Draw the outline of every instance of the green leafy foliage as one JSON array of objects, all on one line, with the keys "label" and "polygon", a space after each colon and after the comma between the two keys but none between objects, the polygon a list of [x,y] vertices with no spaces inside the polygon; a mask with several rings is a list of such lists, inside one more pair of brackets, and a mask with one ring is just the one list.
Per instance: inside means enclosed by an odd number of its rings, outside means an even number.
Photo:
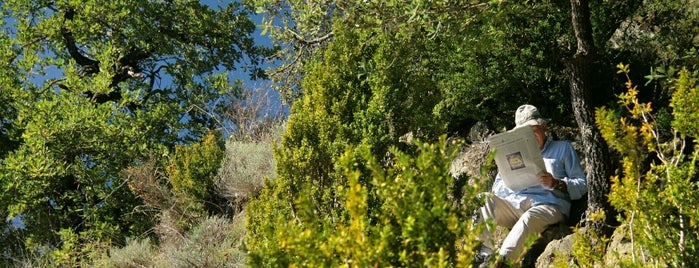
[{"label": "green leafy foliage", "polygon": [[[401,56],[420,52],[421,44],[407,47],[408,41],[402,39],[396,40],[389,33],[374,35],[367,31],[355,31],[352,25],[338,23],[336,27],[334,41],[330,43],[323,60],[307,65],[308,73],[303,82],[306,92],[301,99],[294,103],[281,146],[276,150],[277,168],[277,180],[269,183],[262,191],[258,205],[252,205],[249,211],[252,232],[255,241],[250,244],[260,245],[276,239],[277,233],[268,232],[266,228],[276,229],[277,220],[284,222],[292,220],[295,214],[302,213],[294,204],[302,199],[314,204],[315,208],[305,212],[332,225],[346,214],[343,202],[339,201],[338,187],[345,187],[347,182],[337,164],[341,155],[349,148],[362,144],[368,147],[377,158],[383,158],[391,145],[398,145],[399,136],[412,131],[427,135],[441,132],[442,126],[438,121],[432,120],[431,112],[439,96],[425,77],[404,72],[405,69],[414,70],[418,75],[427,70],[421,67],[425,63]],[[284,228],[283,232],[290,231],[293,227]]]},{"label": "green leafy foliage", "polygon": [[697,90],[697,80],[699,76],[696,72],[692,74],[688,70],[684,69],[679,72],[679,77],[676,83],[676,87],[673,93],[670,106],[673,108],[673,114],[675,118],[681,118],[681,120],[672,120],[672,126],[682,138],[688,137],[693,138],[699,137],[699,104],[695,101],[699,100],[699,90]]},{"label": "green leafy foliage", "polygon": [[[323,59],[329,44],[338,36],[333,25],[344,20],[357,30],[378,33],[387,32],[395,41],[404,40],[403,47],[418,49],[395,59],[409,58],[419,64],[420,68],[403,69],[431,82],[430,90],[439,92],[439,103],[432,112],[441,121],[445,123],[449,132],[462,132],[477,121],[487,121],[496,129],[511,126],[512,111],[522,103],[533,103],[558,124],[575,126],[563,60],[574,54],[575,41],[570,23],[570,3],[566,1],[310,1],[249,0],[264,16],[263,27],[272,38],[284,48],[279,52],[282,64],[272,70],[271,77],[280,91],[291,99],[298,99],[306,90],[301,81],[309,69],[304,66]],[[691,63],[697,57],[685,57],[681,52],[696,46],[693,24],[697,25],[696,2],[665,0],[645,1],[629,0],[625,1],[590,1],[593,36],[599,56],[594,64],[593,83],[594,106],[609,105],[614,95],[624,90],[613,75],[615,64],[621,61],[630,62],[644,70],[662,65]],[[645,98],[657,103],[661,94],[646,94]]]},{"label": "green leafy foliage", "polygon": [[198,203],[209,212],[214,212],[221,211],[214,199],[215,195],[214,183],[222,160],[223,160],[224,152],[218,142],[219,138],[212,133],[204,136],[201,142],[186,146],[176,146],[174,156],[170,159],[170,164],[167,168],[168,178],[172,187],[173,192],[176,197],[184,199],[186,203]]},{"label": "green leafy foliage", "polygon": [[455,188],[454,178],[449,175],[450,162],[456,155],[456,146],[448,146],[444,136],[435,144],[416,142],[416,148],[408,153],[392,148],[391,165],[387,167],[375,157],[368,146],[347,150],[339,160],[340,166],[347,181],[346,186],[337,186],[338,201],[342,202],[346,212],[335,220],[329,220],[333,215],[318,217],[315,204],[308,198],[299,198],[295,204],[297,211],[296,217],[289,220],[279,217],[271,220],[273,224],[284,228],[276,228],[253,221],[258,219],[255,215],[275,204],[268,201],[252,203],[248,210],[250,216],[249,225],[251,233],[248,239],[251,251],[250,260],[252,266],[328,266],[349,265],[361,267],[374,266],[415,266],[446,267],[470,265],[476,243],[477,232],[471,232],[471,212],[481,204],[476,196],[480,189],[478,184],[464,186],[463,196],[454,196]]},{"label": "green leafy foliage", "polygon": [[[249,11],[239,3],[231,3],[215,9],[197,2],[167,1],[106,2],[102,1],[10,1],[0,3],[0,42],[4,48],[0,55],[0,170],[0,212],[3,220],[0,226],[10,239],[0,240],[0,266],[10,266],[25,258],[36,258],[39,266],[77,266],[89,264],[94,256],[105,253],[110,246],[124,244],[126,237],[148,237],[155,221],[149,217],[156,214],[142,209],[145,202],[139,193],[132,192],[133,184],[124,170],[147,164],[161,171],[176,144],[188,145],[218,125],[217,113],[222,111],[221,93],[239,93],[239,84],[230,83],[227,73],[242,67],[250,71],[252,77],[264,76],[257,65],[271,51],[255,45],[251,36],[255,26],[247,16]],[[181,171],[171,170],[178,182],[185,182],[195,176],[215,177],[222,154],[192,157],[184,152],[175,153]],[[177,188],[188,194],[197,195],[196,200],[208,197],[195,185]],[[184,164],[199,164],[198,169]]]},{"label": "green leafy foliage", "polygon": [[[607,65],[603,67],[606,73],[610,74],[615,71],[614,66],[620,62],[625,62],[634,67],[634,71],[628,74],[633,81],[643,81],[644,77],[649,78],[647,82],[639,85],[639,100],[643,102],[652,102],[658,112],[669,106],[673,85],[663,85],[670,80],[656,79],[665,76],[676,77],[676,66],[686,66],[694,70],[693,66],[698,65],[696,53],[697,42],[695,25],[699,24],[699,17],[695,14],[699,7],[699,3],[695,1],[655,0],[653,1],[627,1],[631,2],[641,2],[633,13],[619,24],[616,31],[609,34],[609,38],[602,39],[598,41],[605,41],[610,49],[600,50],[601,56],[607,59]],[[619,87],[615,94],[620,94],[626,91],[624,87]],[[625,81],[617,77],[616,85],[622,85]],[[616,103],[608,103],[609,107]],[[623,1],[616,1],[622,5]]]},{"label": "green leafy foliage", "polygon": [[[629,79],[626,85],[628,92],[619,96],[619,104],[626,109],[616,112],[606,109],[597,110],[597,122],[605,139],[622,157],[623,174],[612,178],[613,184],[609,197],[611,204],[624,213],[620,214],[620,222],[629,230],[628,235],[634,246],[630,262],[643,265],[654,265],[685,266],[699,262],[697,258],[697,250],[699,243],[699,227],[696,223],[699,218],[697,203],[697,160],[699,148],[686,142],[697,138],[695,113],[699,87],[697,76],[686,69],[681,69],[676,77],[667,77],[674,82],[665,84],[675,87],[671,98],[672,137],[668,138],[659,135],[658,125],[655,120],[656,114],[648,103],[639,103],[636,86]],[[620,65],[620,73],[629,74],[628,65]]]},{"label": "green leafy foliage", "polygon": [[570,26],[565,2],[544,2],[536,4],[519,1],[483,4],[478,8],[472,8],[464,12],[452,14],[450,19],[446,21],[431,47],[436,49],[432,57],[436,59],[437,80],[444,96],[435,110],[438,115],[445,118],[450,125],[450,130],[459,131],[459,127],[467,126],[477,121],[484,121],[498,128],[504,126],[511,127],[512,111],[522,103],[530,103],[541,108],[543,113],[557,116],[553,119],[561,125],[571,119],[558,116],[572,113],[571,107],[564,105],[570,102],[566,88],[566,76],[560,71],[564,69],[560,59],[571,53],[569,49],[572,39],[569,33]]},{"label": "green leafy foliage", "polygon": [[[5,193],[12,193],[3,204],[7,218],[21,216],[27,232],[27,248],[34,250],[41,247],[50,247],[45,242],[62,238],[66,232],[71,232],[84,241],[99,241],[108,244],[122,233],[143,232],[147,226],[135,215],[130,213],[132,207],[140,203],[130,192],[118,175],[131,157],[138,155],[147,147],[157,148],[157,144],[147,141],[141,134],[149,132],[136,125],[120,128],[122,124],[129,121],[129,116],[115,112],[114,108],[108,105],[95,106],[83,97],[66,94],[35,102],[28,107],[20,109],[19,118],[26,122],[22,136],[22,145],[3,158],[2,179]],[[61,110],[71,106],[71,112]],[[115,122],[111,126],[104,122]]]},{"label": "green leafy foliage", "polygon": [[[270,179],[249,209],[249,243],[255,264],[342,264],[328,256],[340,255],[371,267],[370,257],[387,266],[401,264],[439,266],[461,263],[469,247],[451,247],[454,237],[468,235],[444,215],[464,216],[444,205],[416,182],[438,188],[453,183],[442,177],[435,184],[407,171],[428,169],[427,175],[442,176],[419,162],[390,158],[391,153],[413,160],[420,149],[397,142],[406,132],[434,143],[442,133],[463,132],[476,121],[487,120],[496,129],[510,126],[513,109],[525,101],[536,105],[563,125],[572,122],[561,59],[573,54],[566,1],[308,1],[246,0],[265,13],[264,30],[273,36],[283,63],[269,73],[284,96],[296,101],[281,145],[276,151],[278,179]],[[126,251],[156,250],[141,239],[149,234],[159,242],[181,241],[181,237],[200,232],[197,220],[228,205],[239,192],[255,198],[258,188],[240,191],[215,174],[223,154],[214,140],[199,140],[220,124],[227,100],[242,96],[241,83],[228,81],[228,70],[244,69],[253,77],[265,77],[256,64],[273,51],[254,45],[249,10],[237,1],[216,10],[196,1],[42,1],[7,0],[0,4],[0,45],[0,178],[0,212],[5,220],[0,225],[4,239],[0,243],[0,265],[13,265],[35,256],[34,266],[88,266],[95,257],[107,253],[111,245],[129,245]],[[662,256],[680,265],[690,260],[691,206],[674,204],[694,197],[684,192],[694,180],[664,183],[676,177],[693,177],[693,153],[677,155],[674,140],[687,141],[696,136],[694,74],[674,82],[678,69],[662,66],[651,71],[653,80],[625,99],[651,100],[659,108],[649,126],[639,116],[653,111],[640,105],[634,118],[610,109],[599,117],[616,123],[604,125],[619,150],[627,152],[625,171],[632,177],[654,182],[655,194],[669,219],[662,223],[687,231],[675,248],[685,256]],[[620,88],[611,76],[613,64],[622,60],[645,66],[697,65],[696,51],[682,54],[696,45],[697,1],[658,0],[591,1],[593,30],[599,52],[594,94],[603,102]],[[196,259],[198,265],[207,265],[187,253],[213,253],[216,266],[239,252],[201,250],[206,241],[230,243],[219,238],[200,239],[172,255],[174,260]],[[244,117],[227,118],[244,130],[236,136],[241,142],[257,141],[266,125],[247,125]],[[642,161],[662,152],[676,164],[647,167]],[[230,177],[251,175],[254,186],[271,172],[246,169]],[[376,250],[362,258],[355,249],[336,249],[350,244],[362,249],[390,246],[397,251]],[[425,206],[433,205],[434,216],[391,195],[395,192]],[[377,183],[392,177],[412,178],[401,189]],[[320,243],[316,253],[300,242],[299,237]],[[236,144],[241,154],[270,152]],[[141,254],[118,265],[134,265],[147,262]],[[645,203],[627,211],[654,211]],[[632,195],[631,180],[619,193]],[[420,220],[420,216],[441,223],[430,226]],[[339,237],[335,230],[342,230],[356,240]],[[649,217],[647,227],[662,221]],[[393,171],[398,164],[409,169]]]}]

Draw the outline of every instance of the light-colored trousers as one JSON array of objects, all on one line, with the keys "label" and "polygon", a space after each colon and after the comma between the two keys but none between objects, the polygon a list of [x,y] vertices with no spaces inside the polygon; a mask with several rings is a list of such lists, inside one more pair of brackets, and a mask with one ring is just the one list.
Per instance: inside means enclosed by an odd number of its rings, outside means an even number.
[{"label": "light-colored trousers", "polygon": [[[534,234],[539,234],[544,231],[547,226],[564,220],[564,216],[556,206],[550,205],[540,205],[532,206],[528,200],[523,203],[520,209],[517,209],[508,202],[496,196],[492,195],[481,209],[482,219],[487,220],[492,219],[496,224],[510,229],[499,250],[500,255],[513,260],[519,256],[528,236]],[[480,236],[483,245],[494,250],[492,230],[486,230]]]}]

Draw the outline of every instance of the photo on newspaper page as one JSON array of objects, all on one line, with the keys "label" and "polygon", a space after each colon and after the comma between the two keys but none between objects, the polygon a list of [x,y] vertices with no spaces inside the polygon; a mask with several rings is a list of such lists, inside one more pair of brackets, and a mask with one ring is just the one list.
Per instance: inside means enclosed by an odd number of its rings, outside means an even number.
[{"label": "photo on newspaper page", "polygon": [[542,155],[531,127],[521,127],[502,133],[496,134],[488,138],[488,140],[491,150],[495,150],[495,161],[505,186],[514,191],[518,191],[532,186],[540,184],[537,174],[546,170]]}]

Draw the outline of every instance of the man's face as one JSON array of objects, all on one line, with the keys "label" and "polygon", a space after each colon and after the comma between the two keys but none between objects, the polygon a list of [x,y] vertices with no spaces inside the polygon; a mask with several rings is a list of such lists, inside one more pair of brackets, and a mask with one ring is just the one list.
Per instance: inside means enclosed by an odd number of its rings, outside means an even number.
[{"label": "man's face", "polygon": [[546,123],[542,125],[533,125],[531,126],[540,149],[543,149],[545,141],[547,127]]}]

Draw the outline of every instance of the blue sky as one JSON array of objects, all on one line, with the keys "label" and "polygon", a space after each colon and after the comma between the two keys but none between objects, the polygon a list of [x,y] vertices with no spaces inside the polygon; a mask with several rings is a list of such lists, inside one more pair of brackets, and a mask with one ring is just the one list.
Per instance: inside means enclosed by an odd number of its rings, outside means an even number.
[{"label": "blue sky", "polygon": [[[267,112],[271,114],[288,114],[288,107],[283,106],[278,92],[271,90],[270,84],[270,80],[262,80],[254,81],[249,79],[248,75],[241,71],[235,71],[230,74],[229,78],[242,80],[245,88],[249,90],[256,89],[263,89],[264,93],[271,97],[270,104],[273,107],[269,107]],[[262,22],[262,14],[255,14],[250,17],[258,26],[257,30],[253,33],[253,38],[258,45],[268,46],[271,47],[272,45],[271,39],[267,35],[263,35],[260,27],[259,26]],[[204,0],[199,3],[205,4],[215,9],[220,6],[225,6],[230,3],[237,1],[229,0]],[[272,66],[269,62],[265,67],[266,68]]]},{"label": "blue sky", "polygon": [[[271,39],[266,35],[262,35],[262,32],[259,26],[262,20],[262,15],[256,14],[250,17],[258,26],[257,30],[253,33],[253,37],[256,43],[260,45],[267,46],[272,46]],[[237,2],[232,0],[204,0],[199,3],[205,4],[215,9],[220,6],[226,6],[228,3]],[[233,73],[233,77],[239,78],[243,80],[247,84],[251,83],[256,86],[259,83],[264,83],[265,81],[259,82],[251,81],[243,72],[239,72],[234,74]]]}]

